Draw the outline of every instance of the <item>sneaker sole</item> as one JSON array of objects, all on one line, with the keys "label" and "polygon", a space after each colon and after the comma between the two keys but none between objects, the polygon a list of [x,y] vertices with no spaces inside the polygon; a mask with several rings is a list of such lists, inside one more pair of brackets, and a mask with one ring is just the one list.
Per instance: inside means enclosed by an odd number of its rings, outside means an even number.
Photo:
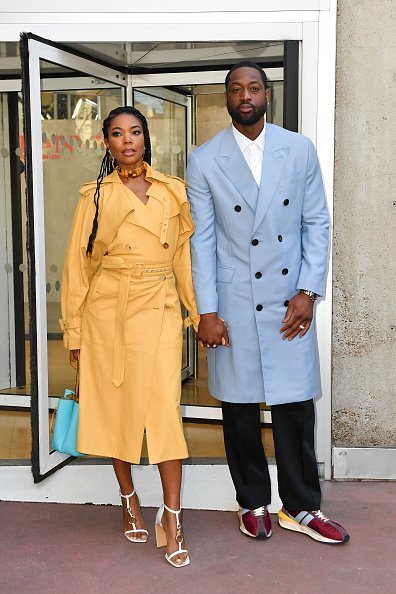
[{"label": "sneaker sole", "polygon": [[343,541],[338,541],[331,539],[325,537],[320,535],[316,532],[307,526],[303,526],[287,517],[286,515],[279,511],[278,517],[278,521],[280,526],[285,529],[305,534],[315,540],[321,542],[328,544],[343,544],[349,540],[349,536]]},{"label": "sneaker sole", "polygon": [[260,532],[257,536],[249,532],[246,528],[242,520],[242,518],[238,511],[237,513],[239,521],[239,528],[242,533],[247,536],[260,540],[265,540],[271,537],[272,535],[272,531],[271,529],[268,535],[264,532]]}]

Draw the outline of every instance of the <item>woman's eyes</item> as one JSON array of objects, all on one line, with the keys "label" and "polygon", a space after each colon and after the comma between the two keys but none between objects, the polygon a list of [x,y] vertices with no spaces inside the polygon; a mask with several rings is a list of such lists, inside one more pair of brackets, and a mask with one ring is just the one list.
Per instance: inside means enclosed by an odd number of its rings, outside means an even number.
[{"label": "woman's eyes", "polygon": [[[117,137],[122,136],[122,133],[118,131],[114,131],[112,134],[113,137]],[[132,133],[132,135],[138,135],[142,134],[142,131],[140,130],[134,130]]]}]

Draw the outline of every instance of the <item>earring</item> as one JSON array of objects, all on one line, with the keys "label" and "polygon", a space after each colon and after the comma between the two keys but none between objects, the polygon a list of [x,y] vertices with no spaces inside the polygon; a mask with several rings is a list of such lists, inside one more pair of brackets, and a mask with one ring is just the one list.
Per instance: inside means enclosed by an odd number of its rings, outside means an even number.
[{"label": "earring", "polygon": [[115,160],[112,154],[111,153],[109,148],[107,146],[106,150],[106,154],[109,160],[111,167],[115,168]]}]

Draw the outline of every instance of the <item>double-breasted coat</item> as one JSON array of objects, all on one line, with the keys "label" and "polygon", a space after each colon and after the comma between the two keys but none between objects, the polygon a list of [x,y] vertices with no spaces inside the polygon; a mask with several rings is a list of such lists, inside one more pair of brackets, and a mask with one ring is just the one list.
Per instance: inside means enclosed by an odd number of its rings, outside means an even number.
[{"label": "double-breasted coat", "polygon": [[301,288],[323,295],[328,255],[328,234],[329,220],[321,174],[315,150],[311,141],[305,137],[270,124],[266,124],[261,183],[259,188],[234,138],[231,126],[194,151],[190,157],[187,172],[187,189],[195,230],[191,243],[194,284],[199,313],[217,312],[228,323],[231,346],[208,350],[209,387],[212,394],[221,400],[238,403],[265,402],[270,405],[304,401],[320,394],[320,383],[315,321],[302,339],[283,340],[280,331],[288,302]]},{"label": "double-breasted coat", "polygon": [[151,184],[147,192],[149,199],[146,205],[122,183],[116,171],[104,178],[100,190],[98,229],[91,258],[85,255],[95,210],[94,201],[96,182],[83,186],[73,222],[64,265],[61,296],[64,345],[66,349],[80,349],[80,404],[77,449],[84,453],[112,457],[135,463],[140,461],[143,434],[145,430],[150,464],[188,457],[183,431],[180,410],[182,341],[182,321],[179,297],[190,314],[184,324],[197,323],[197,311],[192,283],[189,238],[194,231],[183,181],[160,173],[147,165],[146,178]]}]

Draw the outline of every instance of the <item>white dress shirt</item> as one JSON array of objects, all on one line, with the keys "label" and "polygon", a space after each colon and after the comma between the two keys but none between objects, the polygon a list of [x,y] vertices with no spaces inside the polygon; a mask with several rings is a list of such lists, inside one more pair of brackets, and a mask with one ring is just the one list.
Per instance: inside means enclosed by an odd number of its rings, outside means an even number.
[{"label": "white dress shirt", "polygon": [[259,136],[253,141],[248,138],[241,133],[232,125],[234,137],[239,147],[258,186],[260,188],[263,157],[265,142],[265,125]]}]

